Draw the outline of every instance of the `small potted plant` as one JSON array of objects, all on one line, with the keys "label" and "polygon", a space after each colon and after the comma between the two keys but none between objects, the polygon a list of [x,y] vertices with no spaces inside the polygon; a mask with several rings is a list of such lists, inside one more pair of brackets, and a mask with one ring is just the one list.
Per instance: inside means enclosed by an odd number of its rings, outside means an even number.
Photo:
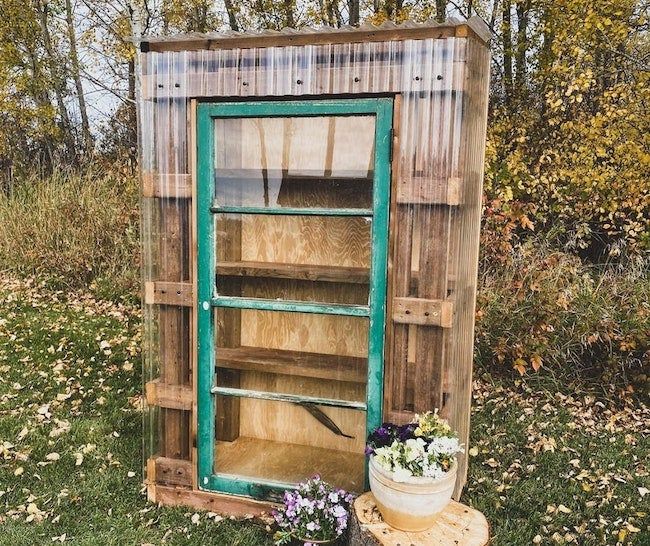
[{"label": "small potted plant", "polygon": [[405,425],[385,423],[374,431],[369,437],[366,452],[369,457],[369,482],[379,510],[386,523],[397,529],[414,532],[423,531],[433,526],[436,515],[450,502],[455,483],[457,468],[456,455],[464,450],[447,422],[440,418],[436,411],[415,416],[413,421]]},{"label": "small potted plant", "polygon": [[275,545],[280,545],[298,542],[307,546],[319,544],[337,544],[347,529],[350,503],[353,499],[353,495],[341,489],[334,488],[322,480],[319,475],[299,484],[295,490],[285,491],[283,506],[273,513],[276,522],[280,529],[274,534]]}]

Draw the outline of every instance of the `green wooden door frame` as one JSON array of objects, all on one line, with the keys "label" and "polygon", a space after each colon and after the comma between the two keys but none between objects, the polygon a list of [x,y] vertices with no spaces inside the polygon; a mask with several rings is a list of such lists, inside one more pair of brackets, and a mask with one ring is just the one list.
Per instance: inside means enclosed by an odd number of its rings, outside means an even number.
[{"label": "green wooden door frame", "polygon": [[[197,443],[198,459],[197,463],[198,483],[201,489],[260,498],[271,498],[280,490],[291,488],[293,484],[261,480],[250,481],[245,477],[221,475],[214,469],[215,441],[215,423],[214,394],[220,392],[215,380],[214,308],[224,307],[363,316],[369,316],[368,357],[368,377],[365,404],[358,404],[361,411],[365,405],[367,433],[381,424],[383,396],[383,369],[386,304],[386,284],[388,249],[388,230],[392,120],[393,102],[391,98],[361,98],[355,99],[264,101],[221,103],[199,103],[197,109],[197,195],[195,200],[197,224],[198,257],[197,290],[197,335],[198,343],[197,402],[198,410]],[[355,115],[375,115],[375,149],[372,209],[343,209],[345,216],[372,216],[369,306],[336,305],[302,302],[278,302],[271,300],[219,296],[216,292],[214,214],[220,212],[255,214],[315,214],[308,209],[263,209],[230,207],[226,210],[214,205],[214,120],[220,118]],[[319,215],[342,215],[337,209],[317,209]],[[232,389],[223,395],[234,396]]]}]

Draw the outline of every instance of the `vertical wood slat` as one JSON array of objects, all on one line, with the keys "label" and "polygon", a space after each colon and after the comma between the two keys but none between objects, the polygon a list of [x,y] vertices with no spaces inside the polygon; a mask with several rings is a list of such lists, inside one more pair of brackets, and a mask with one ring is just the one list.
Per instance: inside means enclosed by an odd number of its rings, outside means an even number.
[{"label": "vertical wood slat", "polygon": [[[418,297],[430,299],[445,299],[447,289],[446,269],[449,233],[449,206],[434,206],[421,211],[419,227],[421,234],[419,269],[419,278],[428,281],[418,283]],[[442,407],[443,397],[442,383],[445,351],[444,352],[445,329],[434,326],[418,326],[416,332],[416,368],[417,378],[415,382],[414,403],[414,412],[422,412]]]},{"label": "vertical wood slat", "polygon": [[[451,347],[451,354],[455,364],[451,377],[452,393],[450,412],[450,423],[457,431],[461,441],[468,447],[469,439],[475,312],[483,173],[487,114],[490,59],[489,49],[473,40],[467,40],[467,66],[464,86],[467,91],[463,111],[463,130],[461,152],[464,206],[457,226],[459,246],[456,271],[459,282],[457,298],[461,312],[457,315],[454,326],[457,333]],[[466,481],[468,461],[466,453],[459,456],[459,465],[454,496],[458,498]]]},{"label": "vertical wood slat", "polygon": [[[190,220],[189,216],[190,206],[188,199],[159,199],[160,233],[160,249],[159,280],[165,282],[190,282]],[[162,382],[171,385],[188,385],[190,381],[190,332],[191,314],[188,308],[169,306],[161,306],[159,314],[160,362],[160,377]],[[161,131],[167,122],[167,141],[161,145],[167,147],[158,151],[162,154],[159,168],[165,172],[185,172],[187,168],[186,146],[187,120],[183,119],[186,112],[186,105],[184,100],[163,101],[157,105],[160,124],[157,129]],[[190,412],[182,410],[161,408],[161,426],[162,432],[160,446],[161,455],[174,459],[190,459]],[[181,133],[185,131],[185,139]]]}]

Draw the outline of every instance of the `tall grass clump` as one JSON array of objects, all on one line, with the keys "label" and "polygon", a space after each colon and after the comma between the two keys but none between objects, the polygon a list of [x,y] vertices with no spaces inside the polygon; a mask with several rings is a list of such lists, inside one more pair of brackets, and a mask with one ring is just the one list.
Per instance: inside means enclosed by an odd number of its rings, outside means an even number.
[{"label": "tall grass clump", "polygon": [[44,177],[36,173],[27,176],[15,183],[10,194],[0,194],[0,269],[15,274],[34,277],[60,288],[97,288],[104,296],[119,297],[136,293],[139,278],[138,191],[137,177],[130,169],[113,166],[89,165],[82,171],[57,170]]},{"label": "tall grass clump", "polygon": [[484,261],[479,280],[476,343],[478,364],[491,371],[529,373],[542,370],[559,376],[592,377],[602,380],[603,384],[634,385],[643,390],[647,388],[650,363],[650,260],[639,255],[615,264],[595,264],[586,262],[574,255],[555,250],[544,237],[538,237],[514,248],[508,261]]}]

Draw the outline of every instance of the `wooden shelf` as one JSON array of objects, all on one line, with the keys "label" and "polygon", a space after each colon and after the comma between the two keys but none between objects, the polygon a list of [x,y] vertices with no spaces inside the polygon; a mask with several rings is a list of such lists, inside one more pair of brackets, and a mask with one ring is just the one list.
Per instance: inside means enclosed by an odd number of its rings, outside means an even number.
[{"label": "wooden shelf", "polygon": [[[224,277],[247,277],[285,279],[305,280],[338,283],[369,284],[369,268],[359,267],[346,267],[322,265],[280,263],[272,262],[244,261],[222,261],[217,263],[217,275]],[[419,272],[414,269],[411,273],[410,291],[417,292]],[[448,290],[454,290],[456,278],[451,274],[448,278]]]},{"label": "wooden shelf", "polygon": [[350,491],[359,492],[363,491],[365,454],[341,451],[319,447],[280,442],[242,436],[231,442],[216,441],[215,469],[218,473],[265,480],[271,480],[283,483],[296,483],[310,477],[317,471],[324,480]]},{"label": "wooden shelf", "polygon": [[222,261],[217,263],[217,275],[226,276],[257,277],[304,280],[331,282],[341,282],[357,284],[369,284],[369,269],[362,267],[345,267],[322,265],[301,264],[249,261]]},{"label": "wooden shelf", "polygon": [[367,379],[366,358],[322,354],[253,347],[246,347],[230,348],[218,347],[216,351],[218,368],[224,368],[247,371],[257,371],[277,374],[308,377],[358,383],[365,383]]},{"label": "wooden shelf", "polygon": [[327,181],[343,183],[348,182],[357,182],[362,181],[372,183],[374,175],[372,171],[349,171],[341,173],[335,171],[335,175],[327,174],[322,170],[303,170],[300,172],[290,172],[285,169],[216,169],[215,174],[216,180],[247,180],[280,179],[287,182],[297,182],[302,183],[312,181]]}]

